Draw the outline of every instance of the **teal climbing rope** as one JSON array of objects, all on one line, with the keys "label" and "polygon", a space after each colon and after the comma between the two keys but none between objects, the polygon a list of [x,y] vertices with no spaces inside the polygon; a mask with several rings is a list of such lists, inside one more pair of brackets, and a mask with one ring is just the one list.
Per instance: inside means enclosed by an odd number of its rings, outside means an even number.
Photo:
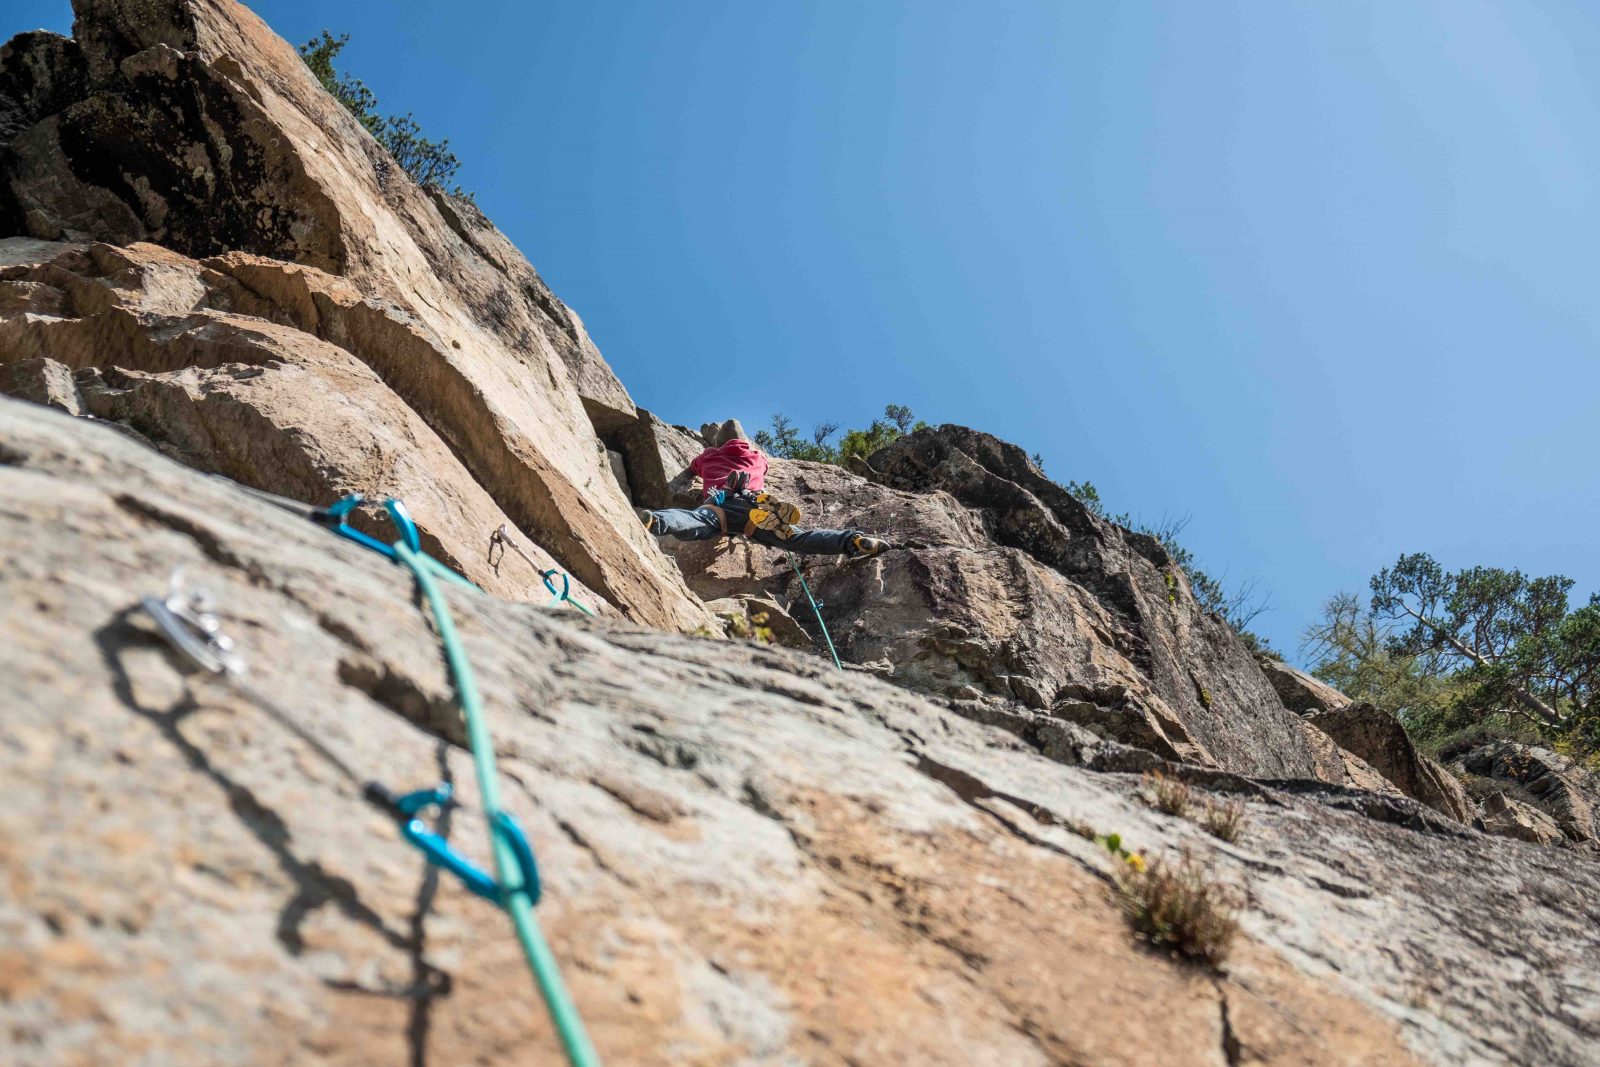
[{"label": "teal climbing rope", "polygon": [[820,606],[814,597],[798,564],[795,554],[791,551],[786,551],[789,561],[815,614],[836,669],[842,673],[842,665],[821,612]]},{"label": "teal climbing rope", "polygon": [[[557,963],[536,920],[528,885],[512,883],[522,877],[518,859],[505,835],[492,832],[491,837],[497,874],[504,889],[504,905],[569,1059],[575,1067],[589,1067],[599,1062],[574,1004],[562,980]],[[502,810],[493,744],[474,674],[442,592],[433,573],[419,552],[401,541],[394,546],[398,560],[410,569],[428,602],[444,649],[466,726],[484,811],[492,824]]]},{"label": "teal climbing rope", "polygon": [[[548,606],[553,607],[557,606],[564,602],[568,603],[581,612],[591,617],[595,617],[595,612],[577,600],[570,596],[571,578],[566,573],[555,569],[550,569],[539,572],[548,591],[552,593],[554,598]],[[557,591],[551,577],[560,575],[563,584],[561,590]]]}]

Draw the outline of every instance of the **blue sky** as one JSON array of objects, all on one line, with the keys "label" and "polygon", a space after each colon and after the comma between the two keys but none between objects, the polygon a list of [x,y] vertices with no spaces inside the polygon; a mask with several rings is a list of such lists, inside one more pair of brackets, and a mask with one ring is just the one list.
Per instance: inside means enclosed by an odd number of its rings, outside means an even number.
[{"label": "blue sky", "polygon": [[[1256,626],[1287,653],[1328,593],[1355,588],[1402,551],[1428,550],[1450,567],[1481,563],[1572,575],[1584,594],[1600,586],[1600,489],[1594,428],[1600,421],[1600,158],[1600,12],[1578,2],[1096,3],[1049,0],[816,2],[523,0],[262,0],[250,6],[295,42],[326,28],[353,33],[344,66],[369,82],[386,110],[411,111],[463,158],[462,180],[578,313],[638,402],[677,423],[785,412],[803,426],[825,419],[861,424],[895,401],[929,419],[978,426],[1041,453],[1053,477],[1094,481],[1111,507],[1147,517],[1190,515],[1185,539],[1210,571],[1270,589],[1275,606]],[[67,0],[11,0],[0,28],[69,27]]]}]

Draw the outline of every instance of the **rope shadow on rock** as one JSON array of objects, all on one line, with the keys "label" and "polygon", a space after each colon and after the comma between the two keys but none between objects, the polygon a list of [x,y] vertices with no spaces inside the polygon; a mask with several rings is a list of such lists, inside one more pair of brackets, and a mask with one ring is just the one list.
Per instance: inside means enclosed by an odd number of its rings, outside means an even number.
[{"label": "rope shadow on rock", "polygon": [[[140,644],[160,647],[177,673],[187,676],[187,666],[167,644],[133,621],[140,609],[129,606],[91,635],[111,676],[113,693],[128,710],[153,726],[191,768],[219,787],[242,826],[271,853],[280,870],[297,888],[280,913],[274,935],[288,954],[299,959],[306,946],[300,927],[311,913],[331,903],[347,918],[378,934],[388,945],[407,954],[412,968],[412,984],[404,989],[374,990],[349,981],[321,978],[326,986],[343,991],[412,1001],[407,1031],[411,1065],[421,1067],[426,1063],[426,1043],[433,999],[451,994],[451,975],[427,962],[425,923],[439,892],[438,870],[426,862],[406,934],[392,930],[377,911],[364,902],[351,881],[327,871],[320,862],[303,860],[291,850],[292,833],[286,821],[252,791],[215,765],[204,750],[181,731],[184,720],[202,708],[186,681],[182,698],[166,709],[144,706],[135,695],[132,677],[123,662],[124,650]],[[443,781],[450,781],[446,742],[437,744],[436,754]],[[448,836],[450,817],[448,806],[435,825],[440,836]]]}]

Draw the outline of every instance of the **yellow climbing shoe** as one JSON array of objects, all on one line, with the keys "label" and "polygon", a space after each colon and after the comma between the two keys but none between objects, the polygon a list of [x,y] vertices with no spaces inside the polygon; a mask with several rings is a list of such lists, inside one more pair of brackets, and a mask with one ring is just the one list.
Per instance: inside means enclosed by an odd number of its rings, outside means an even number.
[{"label": "yellow climbing shoe", "polygon": [[793,503],[772,497],[770,493],[763,492],[756,494],[756,502],[761,509],[775,514],[783,525],[796,525],[803,519],[801,509]]},{"label": "yellow climbing shoe", "polygon": [[882,539],[862,534],[857,534],[851,538],[850,543],[853,558],[876,556],[888,547],[888,543]]},{"label": "yellow climbing shoe", "polygon": [[[785,540],[791,538],[795,532],[792,524],[784,521],[779,513],[764,506],[759,506],[748,512],[748,522],[752,528],[769,531],[779,538]],[[790,509],[797,515],[797,509]]]}]

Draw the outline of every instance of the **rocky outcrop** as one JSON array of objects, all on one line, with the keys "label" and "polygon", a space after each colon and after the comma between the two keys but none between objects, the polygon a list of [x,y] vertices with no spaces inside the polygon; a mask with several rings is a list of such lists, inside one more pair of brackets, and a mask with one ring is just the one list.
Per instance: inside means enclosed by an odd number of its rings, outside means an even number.
[{"label": "rocky outcrop", "polygon": [[1408,796],[1458,821],[1469,822],[1477,815],[1475,805],[1455,776],[1442,765],[1418,752],[1397,718],[1367,703],[1348,703],[1340,707],[1311,716],[1310,724],[1328,735],[1344,750],[1360,757]]},{"label": "rocky outcrop", "polygon": [[1552,846],[1563,841],[1562,830],[1550,816],[1531,804],[1514,799],[1502,792],[1491,794],[1482,805],[1484,828],[1488,833],[1546,847]]},{"label": "rocky outcrop", "polygon": [[635,505],[653,509],[696,506],[700,500],[692,490],[693,475],[688,469],[690,462],[705,448],[705,442],[686,428],[667,424],[649,412],[641,409],[636,420],[618,431],[611,439],[622,458]]},{"label": "rocky outcrop", "polygon": [[[181,423],[157,435],[166,445],[260,489],[293,496],[310,488],[354,487],[373,495],[452,473],[464,505],[457,519],[425,518],[436,548],[469,569],[487,548],[488,519],[505,520],[601,599],[641,622],[691,629],[710,619],[642,535],[595,435],[632,423],[637,411],[571,312],[555,298],[522,256],[472,206],[417,187],[313,78],[293,49],[232,0],[78,0],[74,40],[29,33],[12,41],[0,57],[0,232],[21,235],[5,242],[0,301],[0,364],[47,357],[76,370],[103,369],[121,420],[151,428],[181,411]],[[350,399],[309,401],[303,411],[241,407],[335,386],[352,388]],[[380,413],[382,424],[360,433],[356,414]],[[269,436],[258,443],[234,438],[257,429]]]},{"label": "rocky outcrop", "polygon": [[1331,710],[1353,703],[1351,699],[1337,689],[1279,659],[1269,656],[1258,656],[1258,663],[1263,673],[1286,708],[1302,715]]},{"label": "rocky outcrop", "polygon": [[[1008,721],[1020,736],[1034,737],[1052,722],[1070,722],[1171,759],[1273,777],[1315,777],[1319,766],[1313,741],[1298,718],[1286,712],[1249,653],[1228,628],[1196,605],[1184,576],[1155,541],[1100,520],[1032,468],[1020,451],[970,429],[943,427],[911,435],[871,458],[873,481],[830,465],[775,460],[767,478],[769,489],[802,504],[805,525],[860,528],[919,546],[864,562],[805,561],[808,576],[822,601],[840,655],[917,691],[946,698],[986,721]],[[783,554],[747,544],[666,544],[694,590],[707,599],[763,589],[788,604],[803,596]]]},{"label": "rocky outcrop", "polygon": [[[1479,835],[1420,833],[1273,788],[1249,790],[1247,832],[1232,846],[1143,805],[1137,775],[1095,773],[1043,758],[1014,737],[865,676],[840,676],[812,655],[676,636],[464,592],[449,595],[491,711],[510,801],[537,847],[547,889],[539,915],[603,1057],[613,1063],[792,1062],[1296,1064],[1505,1062],[1579,1065],[1600,1037],[1592,964],[1600,950],[1600,867],[1584,858]],[[359,773],[401,788],[453,779],[465,805],[447,827],[458,848],[482,856],[476,795],[438,646],[402,571],[290,514],[174,463],[98,422],[0,399],[0,592],[10,609],[0,668],[29,698],[7,706],[0,765],[12,790],[1,814],[0,1025],[19,1064],[145,1059],[167,1063],[554,1062],[554,1041],[498,911],[427,868],[341,774],[274,716],[297,722]],[[1150,952],[1128,933],[1107,880],[1112,859],[1083,834],[1113,832],[1149,855],[1190,850],[1244,901],[1243,931],[1222,974],[1209,975]],[[189,674],[137,607],[176,568],[208,591],[247,664],[249,693]],[[1249,784],[1216,774],[1216,789]]]},{"label": "rocky outcrop", "polygon": [[1470,776],[1515,789],[1517,795],[1512,798],[1532,807],[1550,819],[1566,840],[1591,846],[1600,845],[1600,777],[1548,749],[1506,741],[1497,741],[1476,746],[1452,759],[1451,764]]}]

